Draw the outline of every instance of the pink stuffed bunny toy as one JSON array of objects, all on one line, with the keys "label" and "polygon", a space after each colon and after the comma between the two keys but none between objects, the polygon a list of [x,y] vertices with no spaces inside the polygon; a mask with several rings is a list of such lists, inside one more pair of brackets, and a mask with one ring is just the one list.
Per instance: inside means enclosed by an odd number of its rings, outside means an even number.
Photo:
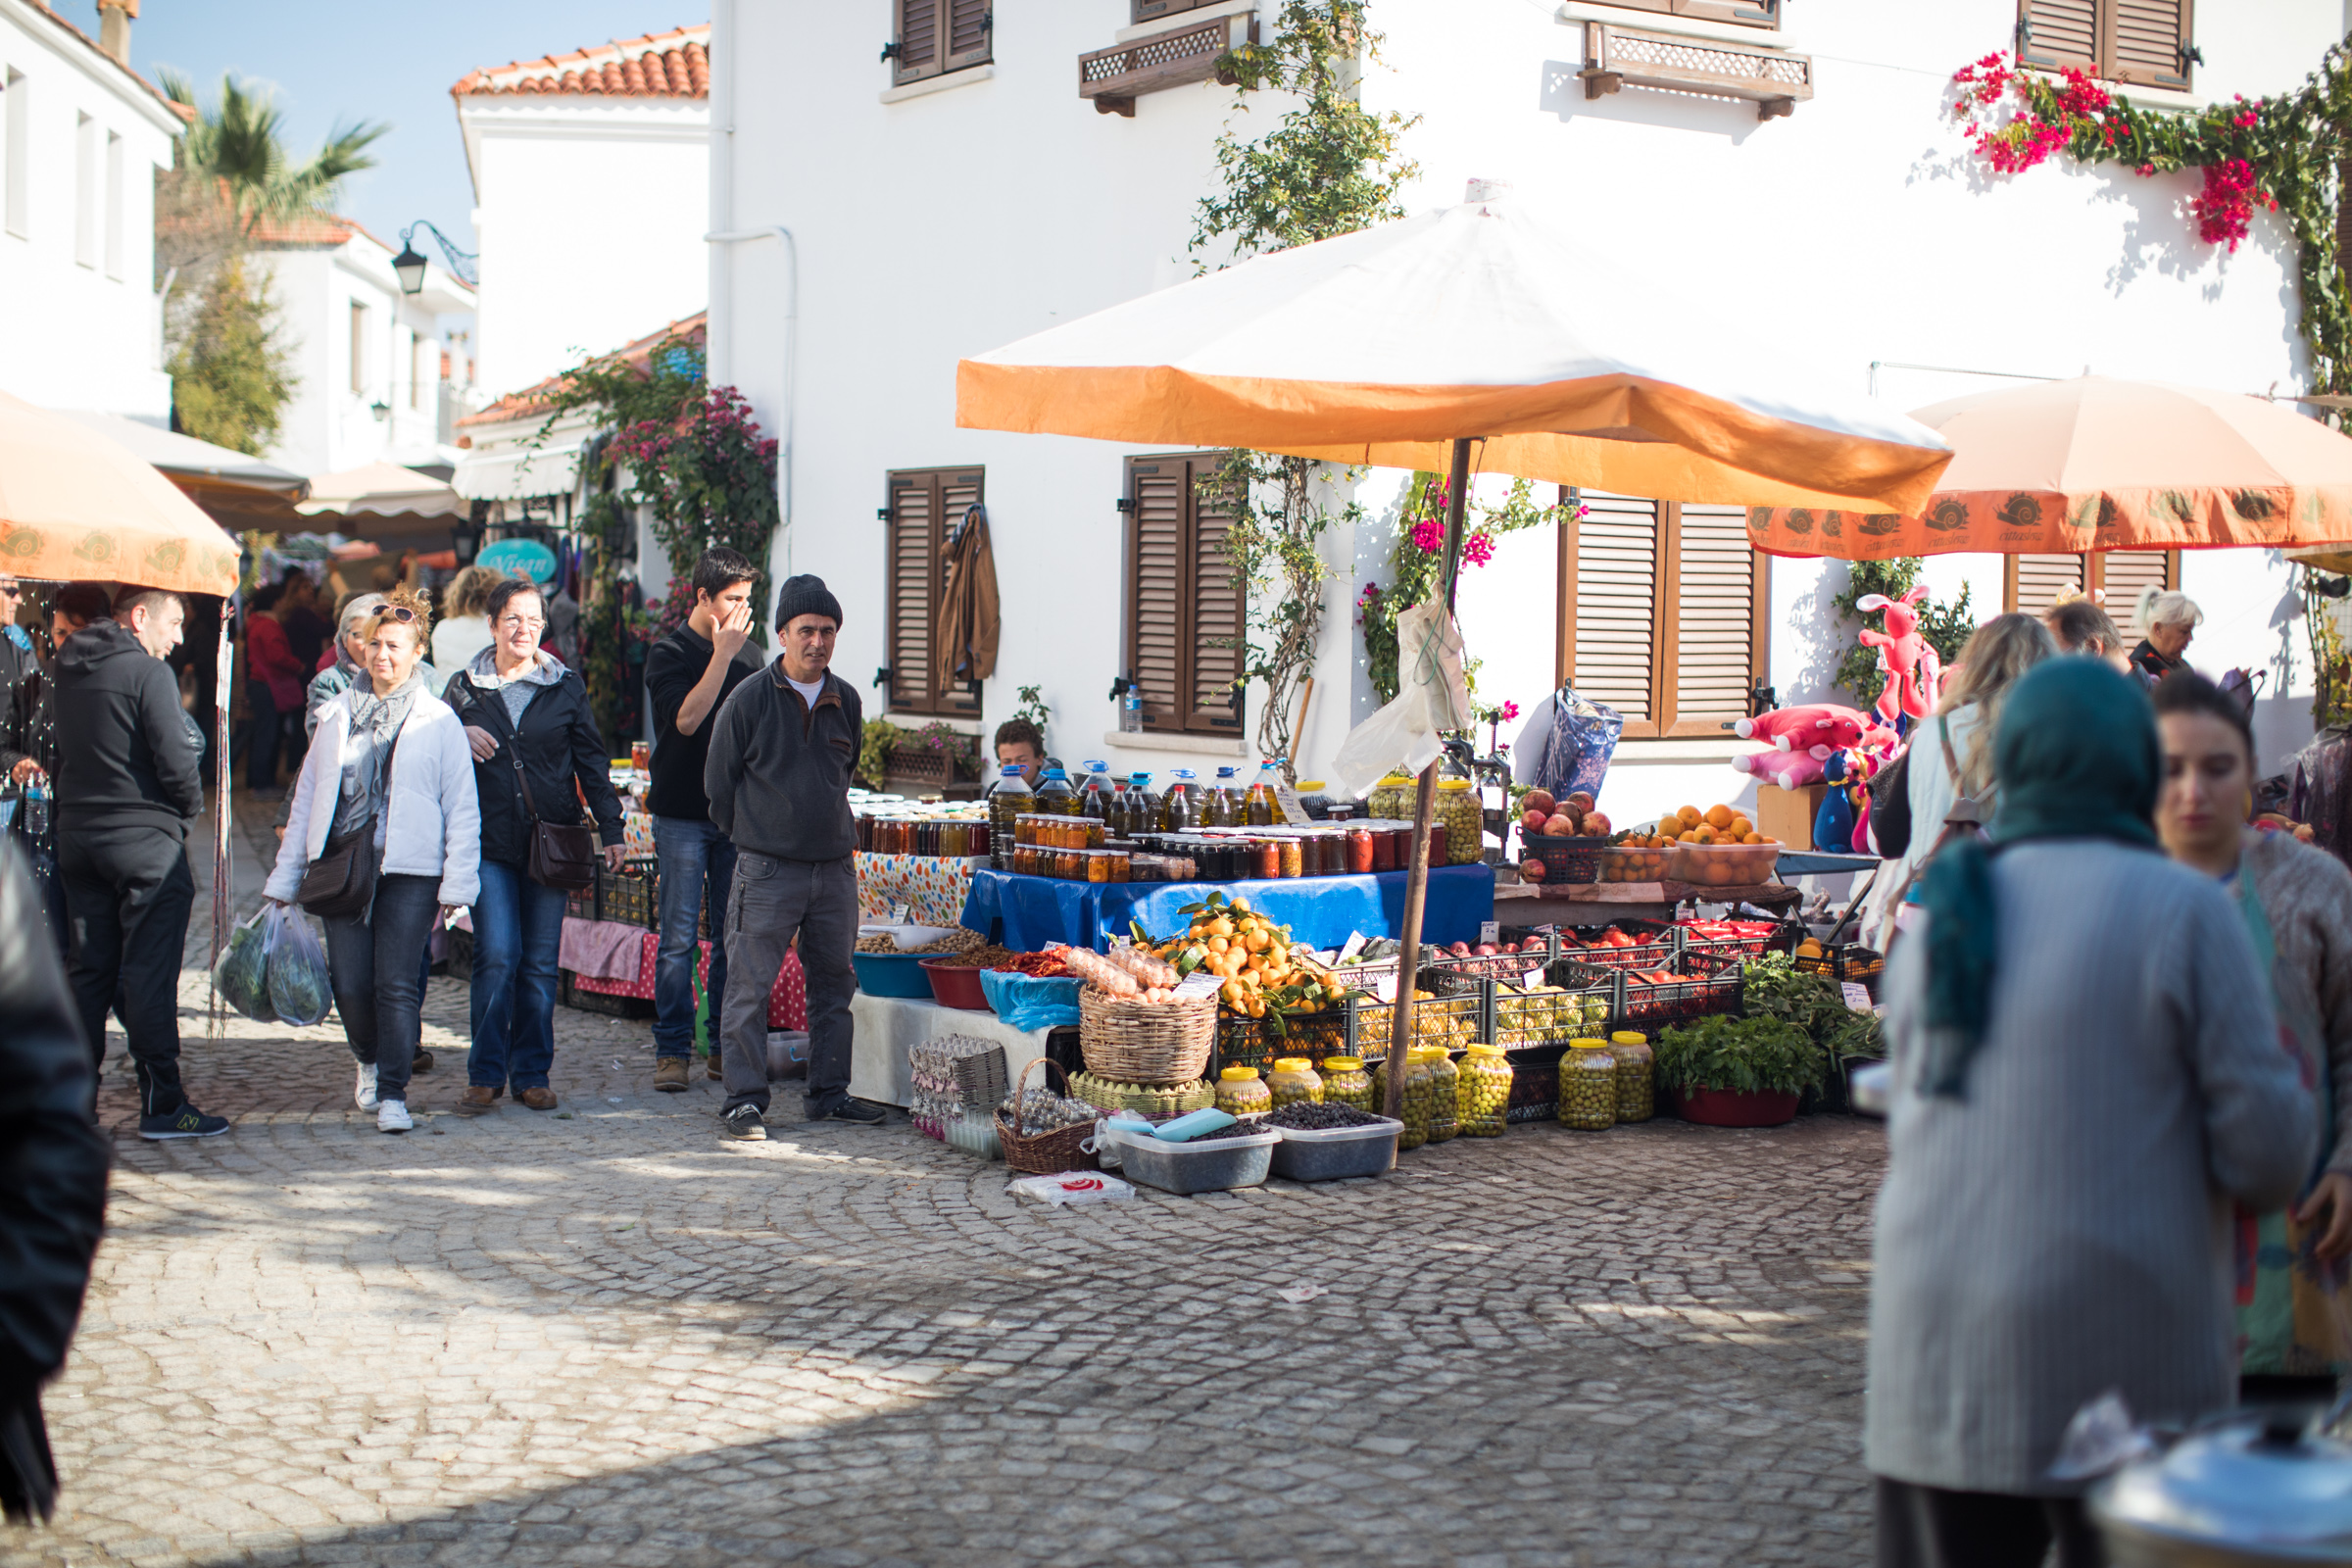
[{"label": "pink stuffed bunny toy", "polygon": [[1906,729],[1905,720],[1915,721],[1932,713],[1938,694],[1941,670],[1939,655],[1917,631],[1919,603],[1928,591],[1924,586],[1911,588],[1899,601],[1872,593],[1856,602],[1858,612],[1886,611],[1886,632],[1864,629],[1858,634],[1862,645],[1880,650],[1880,667],[1889,676],[1873,707],[1888,727]]},{"label": "pink stuffed bunny toy", "polygon": [[1806,752],[1825,761],[1834,752],[1856,746],[1872,727],[1870,717],[1860,711],[1838,705],[1820,704],[1780,709],[1734,721],[1734,732],[1743,738],[1771,741],[1777,751]]},{"label": "pink stuffed bunny toy", "polygon": [[1767,778],[1785,790],[1793,791],[1824,780],[1824,761],[1807,751],[1767,751],[1734,758],[1732,764],[1737,771],[1757,777],[1760,784]]}]

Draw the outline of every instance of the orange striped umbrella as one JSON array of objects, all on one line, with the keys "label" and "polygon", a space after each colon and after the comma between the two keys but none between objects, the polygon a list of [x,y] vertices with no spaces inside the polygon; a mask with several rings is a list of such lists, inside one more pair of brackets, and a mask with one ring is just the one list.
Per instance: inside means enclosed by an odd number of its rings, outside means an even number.
[{"label": "orange striped umbrella", "polygon": [[1749,508],[1749,538],[1759,549],[1784,556],[1872,560],[1965,552],[2039,554],[2320,544],[2352,538],[2352,438],[2267,399],[2194,386],[2085,376],[1954,399],[1915,411],[1914,417],[1948,440],[1955,456],[1927,505],[1913,512],[1778,506]]},{"label": "orange striped umbrella", "polygon": [[154,466],[97,429],[0,393],[0,570],[38,580],[102,579],[140,586],[227,596],[237,586],[239,546]]}]

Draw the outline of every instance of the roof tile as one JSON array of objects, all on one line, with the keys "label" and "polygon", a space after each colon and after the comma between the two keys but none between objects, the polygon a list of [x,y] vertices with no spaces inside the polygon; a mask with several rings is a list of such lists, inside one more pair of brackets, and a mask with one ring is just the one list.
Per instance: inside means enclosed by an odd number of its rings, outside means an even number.
[{"label": "roof tile", "polygon": [[[548,394],[566,378],[568,371],[552,376],[520,391],[504,396],[476,412],[455,421],[460,428],[498,423],[545,413],[549,407]],[[603,359],[605,363],[617,363],[642,367],[650,362],[655,349],[674,336],[699,344],[707,338],[708,312],[698,312],[627,344]]]},{"label": "roof tile", "polygon": [[566,54],[473,71],[452,87],[453,96],[511,95],[574,95],[709,98],[709,24],[700,24],[629,40],[618,40]]}]

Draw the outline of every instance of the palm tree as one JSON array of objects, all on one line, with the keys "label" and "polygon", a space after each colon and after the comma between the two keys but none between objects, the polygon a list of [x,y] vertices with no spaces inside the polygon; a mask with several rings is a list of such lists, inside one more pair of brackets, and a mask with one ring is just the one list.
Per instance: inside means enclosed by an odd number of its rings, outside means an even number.
[{"label": "palm tree", "polygon": [[284,114],[268,91],[251,89],[231,75],[224,75],[218,100],[209,106],[199,102],[192,80],[169,69],[159,74],[166,95],[196,113],[176,151],[175,171],[207,180],[217,195],[225,200],[240,231],[248,235],[260,220],[328,212],[346,175],[375,167],[367,149],[390,128],[382,123],[338,124],[317,152],[297,164],[283,142]]}]

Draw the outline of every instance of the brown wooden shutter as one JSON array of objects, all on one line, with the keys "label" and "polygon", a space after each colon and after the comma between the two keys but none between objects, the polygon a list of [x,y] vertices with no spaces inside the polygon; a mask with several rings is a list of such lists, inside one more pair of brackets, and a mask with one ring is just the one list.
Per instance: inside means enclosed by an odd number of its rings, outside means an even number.
[{"label": "brown wooden shutter", "polygon": [[978,712],[978,700],[966,691],[943,692],[935,688],[932,672],[933,638],[939,625],[944,580],[944,547],[947,528],[969,507],[982,501],[984,470],[977,468],[892,471],[887,477],[885,563],[887,603],[886,643],[890,673],[887,707],[893,712],[966,716]]},{"label": "brown wooden shutter", "polygon": [[2085,591],[2090,584],[2086,580],[2083,556],[2076,554],[2018,555],[2005,558],[2004,603],[2007,611],[2038,617],[2050,611],[2060,591]]},{"label": "brown wooden shutter", "polygon": [[1749,712],[1751,692],[1762,676],[1757,662],[1757,557],[1749,542],[1745,511],[1740,507],[1684,504],[1676,508],[1675,551],[1677,605],[1672,643],[1675,701],[1670,733],[1713,734]]},{"label": "brown wooden shutter", "polygon": [[1188,463],[1181,457],[1128,460],[1128,623],[1126,675],[1140,684],[1146,727],[1156,729],[1182,728],[1183,655],[1186,514],[1190,487]]},{"label": "brown wooden shutter", "polygon": [[898,50],[893,62],[895,85],[939,74],[943,68],[943,10],[947,0],[893,0]]},{"label": "brown wooden shutter", "polygon": [[2119,82],[2184,91],[2191,85],[2187,51],[2191,43],[2192,0],[2105,0],[2109,8],[2105,74]]},{"label": "brown wooden shutter", "polygon": [[945,0],[945,28],[947,43],[945,70],[955,71],[989,62],[991,57],[993,0]]},{"label": "brown wooden shutter", "polygon": [[2093,74],[2100,74],[2099,12],[2104,0],[2020,0],[2019,64],[2038,70],[2053,71],[2070,66]]},{"label": "brown wooden shutter", "polygon": [[1239,732],[1241,722],[1233,689],[1243,669],[1244,595],[1225,546],[1231,519],[1226,504],[1213,488],[1204,494],[1200,486],[1220,466],[1215,459],[1197,459],[1189,466],[1194,523],[1189,547],[1192,641],[1188,689],[1192,696],[1185,721],[1186,729]]},{"label": "brown wooden shutter", "polygon": [[2109,552],[2099,558],[2099,568],[2105,595],[2104,607],[2119,629],[2132,638],[2144,636],[2146,628],[2136,623],[2135,601],[2144,588],[2153,587],[2161,591],[2177,589],[2179,580],[2179,552],[2151,551],[2147,552]]},{"label": "brown wooden shutter", "polygon": [[1587,491],[1581,493],[1589,514],[1575,526],[1574,689],[1581,695],[1613,708],[1624,717],[1627,736],[1653,736],[1661,733],[1652,681],[1659,662],[1661,505],[1654,501]]}]

